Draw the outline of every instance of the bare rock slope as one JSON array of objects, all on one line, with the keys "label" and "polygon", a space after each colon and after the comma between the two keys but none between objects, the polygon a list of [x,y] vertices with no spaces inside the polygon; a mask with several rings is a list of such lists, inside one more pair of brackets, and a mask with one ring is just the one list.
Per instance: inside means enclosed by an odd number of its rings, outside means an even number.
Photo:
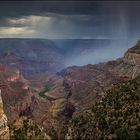
[{"label": "bare rock slope", "polygon": [[1,88],[0,91],[0,139],[9,139],[9,128],[7,124],[7,117],[4,112],[3,107],[3,102],[1,96]]}]

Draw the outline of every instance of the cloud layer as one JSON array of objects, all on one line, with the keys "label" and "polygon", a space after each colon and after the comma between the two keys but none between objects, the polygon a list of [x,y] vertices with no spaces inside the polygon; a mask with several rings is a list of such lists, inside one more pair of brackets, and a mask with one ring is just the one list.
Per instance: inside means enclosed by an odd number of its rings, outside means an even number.
[{"label": "cloud layer", "polygon": [[130,38],[140,38],[140,32],[139,34],[140,26],[140,20],[139,16],[140,10],[139,5],[140,7],[140,2],[114,2],[110,1],[106,2],[93,2],[89,1],[87,2],[83,2],[67,1],[69,2],[61,1],[63,2],[51,1],[46,2],[44,1],[41,2],[37,1],[36,2],[30,1],[17,2],[19,1],[12,2],[0,2],[0,37],[20,37],[29,38],[27,37],[36,38],[44,38],[55,39],[53,38],[62,39],[72,39],[77,38],[86,39],[95,38],[99,39],[104,38],[119,38],[123,39]]}]

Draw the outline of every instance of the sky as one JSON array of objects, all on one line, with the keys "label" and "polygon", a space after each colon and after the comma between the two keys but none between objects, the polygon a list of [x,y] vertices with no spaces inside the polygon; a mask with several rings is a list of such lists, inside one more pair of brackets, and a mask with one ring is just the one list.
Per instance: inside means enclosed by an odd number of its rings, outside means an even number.
[{"label": "sky", "polygon": [[87,1],[32,1],[0,1],[0,38],[36,38],[59,39],[117,39],[127,39],[131,38],[140,39],[140,2],[136,1]]}]

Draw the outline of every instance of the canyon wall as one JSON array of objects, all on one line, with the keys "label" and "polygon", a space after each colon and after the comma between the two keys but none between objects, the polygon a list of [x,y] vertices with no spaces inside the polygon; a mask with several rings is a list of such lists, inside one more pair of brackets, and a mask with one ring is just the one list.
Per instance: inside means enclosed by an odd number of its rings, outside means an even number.
[{"label": "canyon wall", "polygon": [[0,91],[0,139],[9,139],[9,128],[7,124],[7,117],[4,112],[3,109],[3,102],[1,96],[1,88]]}]

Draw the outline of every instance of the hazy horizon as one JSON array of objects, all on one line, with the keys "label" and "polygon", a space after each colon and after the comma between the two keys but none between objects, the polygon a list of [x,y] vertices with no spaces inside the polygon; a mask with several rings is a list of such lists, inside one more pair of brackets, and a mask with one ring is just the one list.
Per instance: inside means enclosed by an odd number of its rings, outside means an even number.
[{"label": "hazy horizon", "polygon": [[[72,54],[72,52],[70,56],[67,56],[67,60],[65,60],[66,66],[73,65],[83,65],[91,63],[92,64],[103,62],[122,57],[126,50],[134,45],[140,37],[140,20],[139,16],[140,10],[140,2],[136,1],[57,1],[11,1],[0,1],[0,39],[8,38],[15,39],[13,38],[26,39],[48,39],[58,43],[58,44],[61,49],[61,42],[56,40],[75,40],[98,40],[102,42],[104,40],[112,40],[107,44],[103,44],[105,43],[99,45],[95,44],[89,44],[89,46],[83,46],[83,52],[77,52],[77,54]],[[69,43],[62,43],[64,48],[70,47],[74,47]],[[81,46],[75,46],[76,48]],[[91,46],[91,48],[88,47]]]},{"label": "hazy horizon", "polygon": [[[7,45],[7,43],[11,46],[9,49],[14,51],[14,46],[17,48],[19,47],[17,46],[23,46],[23,43],[25,43],[24,49],[25,48],[25,46],[27,51],[29,46],[27,40],[33,40],[32,43],[35,43],[34,40],[40,40],[41,42],[39,44],[43,41],[44,42],[45,40],[46,44],[49,40],[53,43],[53,48],[55,48],[63,57],[64,55],[64,60],[63,60],[65,67],[74,66],[72,65],[81,66],[89,64],[96,64],[105,62],[119,58],[123,57],[124,53],[130,48],[136,44],[136,42],[134,41],[125,40],[117,39],[51,39],[47,39],[25,38],[0,38],[0,42],[0,46],[4,49],[8,50],[6,46],[4,48],[3,45],[5,44],[2,44],[5,42]],[[4,41],[3,43],[1,43],[1,41]],[[17,41],[17,45],[14,45],[16,43]],[[42,44],[43,46],[41,47],[46,47]],[[10,40],[10,42],[7,41]],[[51,48],[52,46],[52,45],[50,46]],[[45,46],[48,47],[50,47],[49,46]]]}]

